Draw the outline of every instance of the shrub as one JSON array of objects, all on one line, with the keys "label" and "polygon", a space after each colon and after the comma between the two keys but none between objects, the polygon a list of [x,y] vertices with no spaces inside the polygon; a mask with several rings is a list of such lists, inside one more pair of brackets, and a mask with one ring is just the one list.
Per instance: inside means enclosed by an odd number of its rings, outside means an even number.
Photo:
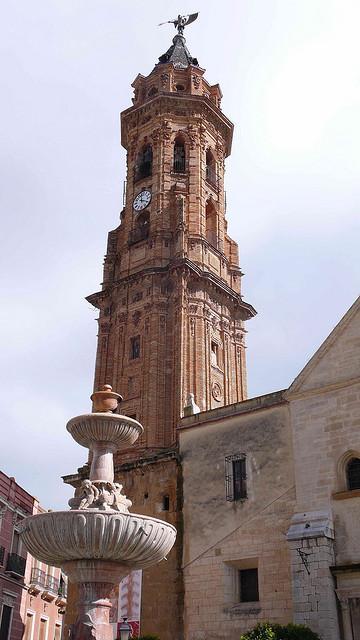
[{"label": "shrub", "polygon": [[299,625],[291,623],[285,625],[281,625],[274,623],[259,623],[256,627],[245,634],[241,636],[240,640],[320,640],[319,636],[305,625]]},{"label": "shrub", "polygon": [[269,623],[259,623],[255,628],[245,634],[241,636],[240,640],[276,640],[275,634],[271,627]]},{"label": "shrub", "polygon": [[318,634],[314,633],[308,626],[290,623],[284,626],[275,624],[271,625],[275,633],[276,640],[320,640]]}]

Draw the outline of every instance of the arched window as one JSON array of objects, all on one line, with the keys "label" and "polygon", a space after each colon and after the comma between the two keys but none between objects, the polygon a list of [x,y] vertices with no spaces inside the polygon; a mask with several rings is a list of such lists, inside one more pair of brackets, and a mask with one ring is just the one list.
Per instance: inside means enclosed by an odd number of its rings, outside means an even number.
[{"label": "arched window", "polygon": [[206,152],[206,179],[211,185],[216,187],[217,183],[216,176],[216,164],[215,159],[210,149],[209,148]]},{"label": "arched window", "polygon": [[140,151],[137,156],[135,170],[135,181],[140,180],[144,178],[152,175],[152,165],[153,155],[152,148],[150,144],[145,144]]},{"label": "arched window", "polygon": [[347,486],[348,490],[360,489],[360,458],[352,458],[348,463],[346,470],[347,482]]},{"label": "arched window", "polygon": [[135,223],[134,229],[130,231],[129,237],[128,244],[131,245],[146,239],[149,237],[150,225],[150,217],[149,212],[143,212],[137,216]]},{"label": "arched window", "polygon": [[173,162],[173,171],[176,173],[184,173],[186,170],[186,166],[185,162],[186,158],[185,153],[185,145],[183,140],[181,137],[177,137],[175,141],[174,147]]},{"label": "arched window", "polygon": [[206,215],[206,237],[209,243],[216,248],[218,247],[217,220],[217,216],[215,207],[212,201],[210,199],[206,204],[205,217]]}]

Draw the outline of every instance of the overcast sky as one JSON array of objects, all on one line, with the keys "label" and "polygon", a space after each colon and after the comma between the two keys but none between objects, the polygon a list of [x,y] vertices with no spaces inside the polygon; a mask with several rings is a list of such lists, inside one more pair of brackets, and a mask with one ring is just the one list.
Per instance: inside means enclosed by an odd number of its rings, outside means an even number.
[{"label": "overcast sky", "polygon": [[138,73],[149,74],[159,55],[166,51],[175,32],[171,24],[159,28],[156,24],[186,12],[200,11],[199,19],[187,29],[187,43],[192,55],[198,58],[209,82],[222,84],[224,113],[235,123],[233,151],[227,162],[226,184],[230,235],[239,242],[244,296],[259,312],[248,324],[247,355],[250,397],[287,387],[355,299],[359,292],[360,48],[360,10],[358,0],[196,0],[177,2],[106,0],[6,0],[2,5],[0,46],[2,99],[0,103],[1,153],[0,197],[2,214],[1,407],[1,468],[49,507],[63,507],[71,493],[58,476],[75,471],[86,460],[86,453],[65,431],[66,420],[90,408],[96,345],[96,313],[83,297],[99,289],[107,232],[118,225],[126,158],[119,142],[119,112],[131,105],[131,83]]}]

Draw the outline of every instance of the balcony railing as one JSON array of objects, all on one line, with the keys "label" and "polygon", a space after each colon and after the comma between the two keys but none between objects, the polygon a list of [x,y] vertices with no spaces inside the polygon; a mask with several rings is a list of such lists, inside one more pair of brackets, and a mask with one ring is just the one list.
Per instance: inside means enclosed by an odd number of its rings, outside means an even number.
[{"label": "balcony railing", "polygon": [[14,553],[8,555],[6,571],[10,572],[18,576],[24,576],[25,573],[26,559]]},{"label": "balcony railing", "polygon": [[214,187],[216,188],[217,186],[217,177],[215,168],[210,165],[206,165],[206,181]]},{"label": "balcony railing", "polygon": [[46,575],[45,584],[45,590],[50,591],[56,594],[58,593],[60,584],[59,579],[58,579],[53,576],[49,574]]},{"label": "balcony railing", "polygon": [[135,168],[135,173],[134,180],[135,182],[143,179],[152,175],[152,161],[145,161],[139,165]]},{"label": "balcony railing", "polygon": [[4,561],[5,553],[5,548],[2,546],[0,546],[0,565],[3,565]]},{"label": "balcony railing", "polygon": [[214,231],[207,230],[206,233],[206,238],[210,245],[217,249],[219,248],[219,240],[216,232]]},{"label": "balcony railing", "polygon": [[38,586],[43,587],[45,586],[46,574],[45,572],[37,568],[32,568],[31,573],[31,581],[30,579],[31,584],[37,585]]},{"label": "balcony railing", "polygon": [[143,240],[147,239],[149,236],[149,224],[147,224],[138,227],[130,231],[128,239],[128,245],[132,245]]}]

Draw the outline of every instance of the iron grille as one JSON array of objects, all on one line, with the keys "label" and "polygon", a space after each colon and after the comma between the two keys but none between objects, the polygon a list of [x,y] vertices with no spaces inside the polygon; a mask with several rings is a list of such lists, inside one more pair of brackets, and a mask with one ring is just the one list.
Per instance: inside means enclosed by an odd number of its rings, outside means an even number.
[{"label": "iron grille", "polygon": [[206,165],[206,181],[212,185],[212,186],[217,187],[217,180],[216,171],[212,166],[208,165]]},{"label": "iron grille", "polygon": [[226,496],[226,501],[233,501],[242,500],[247,498],[246,475],[246,454],[236,454],[225,457],[225,474]]},{"label": "iron grille", "polygon": [[51,591],[55,593],[58,593],[59,587],[59,580],[53,576],[49,574],[46,575],[45,584],[45,589]]},{"label": "iron grille", "polygon": [[14,553],[8,555],[6,570],[19,576],[24,576],[25,572],[26,559]]},{"label": "iron grille", "polygon": [[152,160],[147,160],[136,166],[135,171],[135,175],[134,180],[135,182],[143,179],[152,175]]},{"label": "iron grille", "polygon": [[185,173],[186,169],[185,162],[185,149],[183,144],[175,144],[174,151],[174,156],[173,169],[175,173]]},{"label": "iron grille", "polygon": [[46,576],[45,572],[39,569],[39,568],[33,567],[31,573],[31,584],[36,585],[43,587],[45,586],[45,580]]}]

